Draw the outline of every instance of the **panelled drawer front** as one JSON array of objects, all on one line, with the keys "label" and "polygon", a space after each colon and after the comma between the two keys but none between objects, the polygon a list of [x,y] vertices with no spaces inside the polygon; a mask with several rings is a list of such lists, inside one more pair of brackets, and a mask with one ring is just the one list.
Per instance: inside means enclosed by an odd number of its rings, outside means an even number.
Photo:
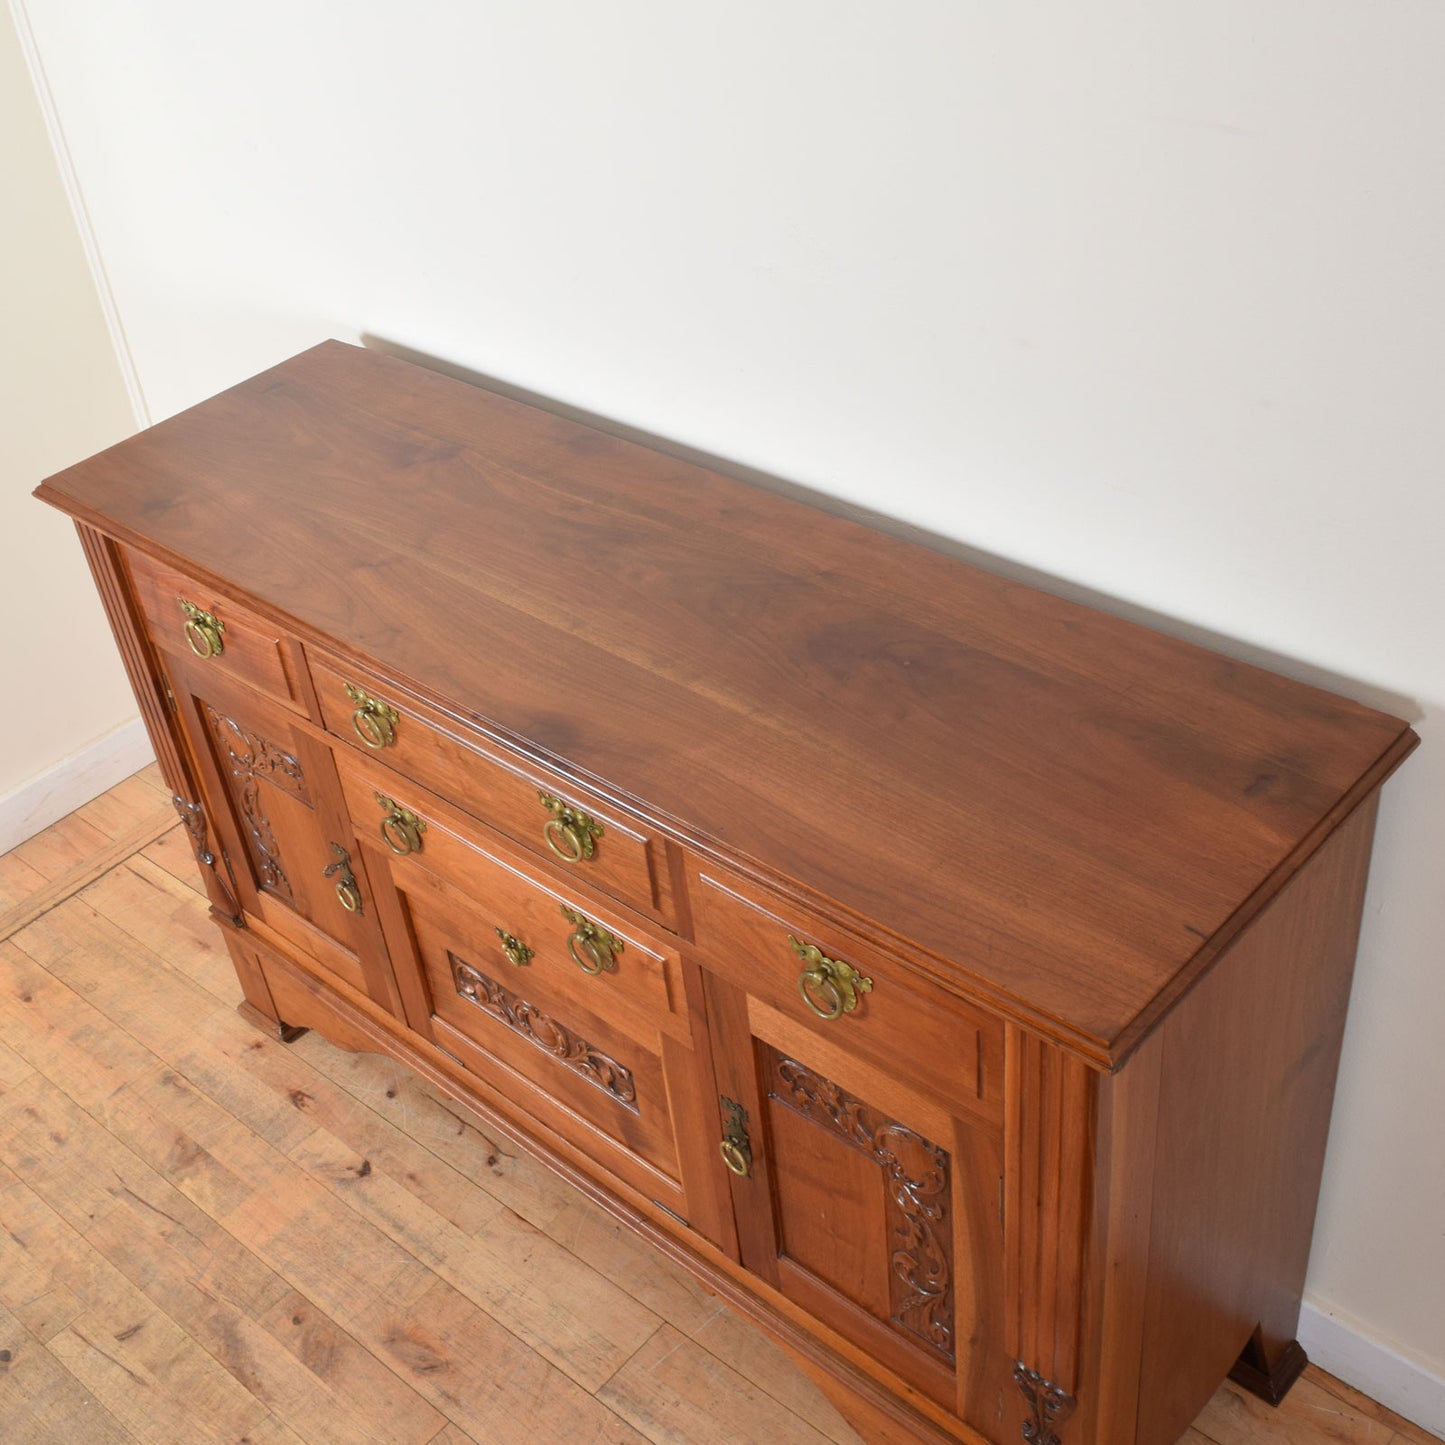
[{"label": "panelled drawer front", "polygon": [[[819,913],[750,882],[702,866],[689,879],[697,941],[705,967],[793,1019],[807,1023],[830,1042],[917,1086],[927,1095],[994,1121],[1003,1116],[1003,1022],[911,975],[900,962]],[[846,968],[832,987],[825,981],[833,964],[845,964],[857,974],[849,1006]],[[828,1009],[841,999],[845,1007],[835,1018],[821,1018],[814,1005]],[[813,970],[804,995],[803,973]]]},{"label": "panelled drawer front", "polygon": [[[347,808],[360,837],[385,846],[399,887],[413,871],[426,871],[460,891],[488,921],[484,964],[503,980],[525,978],[529,987],[562,1006],[583,1008],[639,1037],[660,1030],[690,1043],[691,1029],[678,949],[656,938],[588,889],[569,888],[456,826],[452,812],[429,792],[376,766],[369,767],[339,757]],[[378,802],[378,795],[414,814],[422,826],[414,853],[397,855],[394,845],[405,840],[394,827],[383,834],[381,826],[389,810]]]},{"label": "panelled drawer front", "polygon": [[159,647],[221,674],[238,680],[297,711],[305,711],[287,664],[286,645],[281,631],[248,610],[193,579],[145,555],[126,548],[124,552],[137,601],[146,619],[151,639]]},{"label": "panelled drawer front", "polygon": [[[654,1197],[677,1190],[680,1169],[655,1029],[650,1045],[550,989],[545,976],[509,966],[496,949],[488,915],[474,911],[453,891],[418,868],[397,881],[430,999],[429,1029],[434,1040],[518,1107],[570,1140],[603,1167]],[[536,1092],[516,1087],[524,1079]]]},{"label": "panelled drawer front", "polygon": [[308,658],[326,729],[362,753],[372,755],[516,841],[560,873],[600,889],[651,916],[670,924],[673,912],[664,841],[649,836],[641,824],[597,803],[575,788],[507,756],[479,738],[454,735],[443,716],[375,675],[310,651]]}]

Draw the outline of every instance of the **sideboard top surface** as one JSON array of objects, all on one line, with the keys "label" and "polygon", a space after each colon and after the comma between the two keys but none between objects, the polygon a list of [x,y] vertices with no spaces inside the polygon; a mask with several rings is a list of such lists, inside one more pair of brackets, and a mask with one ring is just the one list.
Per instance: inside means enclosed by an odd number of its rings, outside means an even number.
[{"label": "sideboard top surface", "polygon": [[1411,748],[1415,735],[1399,720],[614,436],[377,353],[329,341],[46,481],[37,494],[85,522],[211,574],[311,637],[375,661],[452,708],[673,827],[686,839],[840,901],[876,930],[918,945],[939,977],[1019,1010],[1098,1063],[1116,1062],[1194,977],[1230,931]]}]

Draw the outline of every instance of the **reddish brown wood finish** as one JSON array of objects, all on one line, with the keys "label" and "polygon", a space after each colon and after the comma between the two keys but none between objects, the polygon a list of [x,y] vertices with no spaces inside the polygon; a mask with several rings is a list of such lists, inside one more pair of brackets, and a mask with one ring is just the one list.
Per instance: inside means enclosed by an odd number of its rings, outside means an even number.
[{"label": "reddish brown wood finish", "polygon": [[[796,1350],[872,1440],[1171,1445],[1243,1349],[1263,1381],[1288,1377],[1379,786],[1416,741],[1403,723],[525,406],[333,342],[45,483],[41,496],[73,513],[168,779],[220,859],[206,871],[250,1017],[281,1034],[316,1026],[341,1046],[390,1052],[532,1148]],[[873,986],[835,1020],[808,1009],[793,941],[859,968]],[[568,865],[541,843],[541,788],[604,824],[596,860]],[[402,713],[394,741],[370,750],[351,731],[350,680]],[[199,661],[181,636],[183,595],[226,620],[227,651]],[[621,943],[612,968],[584,974],[567,948],[576,913]],[[393,803],[427,824],[404,857],[379,832]],[[359,914],[335,894],[337,849],[348,857]]]},{"label": "reddish brown wood finish", "polygon": [[1363,797],[1409,748],[1400,721],[576,424],[376,354],[329,342],[46,482],[40,495],[288,624],[303,638],[329,638],[358,661],[374,658],[451,709],[676,823],[688,838],[801,883],[922,949],[947,984],[988,997],[1102,1062],[1118,1060],[1164,1000],[1188,986],[1213,937],[1270,893],[1283,866],[1341,800]]}]

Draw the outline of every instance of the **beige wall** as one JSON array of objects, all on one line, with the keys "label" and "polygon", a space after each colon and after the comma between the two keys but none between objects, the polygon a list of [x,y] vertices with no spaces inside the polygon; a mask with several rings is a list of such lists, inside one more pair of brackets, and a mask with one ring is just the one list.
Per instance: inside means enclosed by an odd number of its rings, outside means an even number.
[{"label": "beige wall", "polygon": [[40,478],[134,432],[136,421],[11,15],[0,6],[0,188],[6,215],[0,231],[0,538],[4,541],[0,580],[0,675],[4,678],[6,702],[0,709],[0,799],[135,716],[136,711],[70,522],[28,495]]}]

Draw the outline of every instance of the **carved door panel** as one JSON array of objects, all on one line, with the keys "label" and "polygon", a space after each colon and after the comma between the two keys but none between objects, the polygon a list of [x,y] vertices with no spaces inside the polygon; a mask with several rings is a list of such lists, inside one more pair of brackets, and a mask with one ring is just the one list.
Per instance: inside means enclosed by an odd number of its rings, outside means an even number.
[{"label": "carved door panel", "polygon": [[309,735],[288,710],[230,680],[173,656],[166,659],[180,727],[197,764],[243,910],[302,947],[334,975],[393,1012],[401,1012],[372,909],[367,882],[346,821],[329,749]]},{"label": "carved door panel", "polygon": [[484,840],[429,795],[386,782],[401,795],[387,802],[413,809],[416,828],[403,851],[395,834],[384,844],[374,821],[380,771],[346,762],[343,784],[406,1002],[407,1022],[465,1071],[469,1087],[486,1105],[607,1183],[618,1185],[726,1249],[732,1240],[727,1204],[709,1153],[707,1110],[711,1093],[697,973],[683,964],[673,942],[613,903],[534,868],[493,839]]},{"label": "carved door panel", "polygon": [[999,1408],[997,1320],[1002,1261],[997,1130],[961,1117],[847,1052],[842,1026],[838,1044],[711,975],[706,990],[715,1040],[722,1159],[729,1170],[744,1263],[887,1370],[982,1429]]}]

